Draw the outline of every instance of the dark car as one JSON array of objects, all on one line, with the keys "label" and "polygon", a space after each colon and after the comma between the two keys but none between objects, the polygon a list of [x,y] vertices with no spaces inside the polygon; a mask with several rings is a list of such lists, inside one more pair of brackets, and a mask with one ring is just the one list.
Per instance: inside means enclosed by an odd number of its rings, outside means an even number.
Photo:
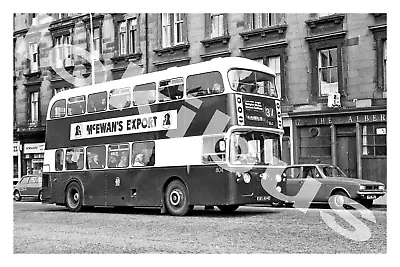
[{"label": "dark car", "polygon": [[24,197],[35,197],[39,200],[37,201],[42,201],[42,175],[26,175],[21,178],[21,179],[14,187],[13,192],[14,200],[19,201]]},{"label": "dark car", "polygon": [[282,176],[287,178],[286,193],[289,196],[296,196],[307,178],[313,178],[320,182],[321,186],[319,189],[312,202],[327,202],[331,196],[334,196],[332,203],[335,209],[345,204],[345,200],[344,196],[354,200],[367,207],[372,206],[374,200],[386,194],[384,184],[378,182],[360,179],[349,178],[336,166],[328,164],[299,164],[295,165],[290,165],[286,167],[282,174]]}]

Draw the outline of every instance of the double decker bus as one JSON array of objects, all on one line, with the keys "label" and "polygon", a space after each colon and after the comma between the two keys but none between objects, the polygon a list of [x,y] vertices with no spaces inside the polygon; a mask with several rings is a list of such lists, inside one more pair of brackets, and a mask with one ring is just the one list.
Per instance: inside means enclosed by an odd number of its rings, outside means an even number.
[{"label": "double decker bus", "polygon": [[213,59],[209,61],[142,75],[74,89],[58,93],[51,100],[48,108],[42,191],[44,203],[62,205],[75,212],[87,207],[104,206],[160,207],[162,212],[181,216],[186,214],[196,206],[216,205],[221,211],[233,211],[244,204],[266,204],[276,201],[262,186],[262,179],[276,179],[278,191],[284,192],[286,183],[279,174],[282,169],[277,167],[281,160],[282,122],[280,103],[275,86],[275,74],[266,66],[245,58],[232,57]]}]

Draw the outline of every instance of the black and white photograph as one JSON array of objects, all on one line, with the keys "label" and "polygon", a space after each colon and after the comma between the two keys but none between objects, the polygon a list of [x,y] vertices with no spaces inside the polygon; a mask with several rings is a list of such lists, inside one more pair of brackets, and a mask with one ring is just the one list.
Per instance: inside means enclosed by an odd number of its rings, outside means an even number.
[{"label": "black and white photograph", "polygon": [[[114,10],[140,13],[14,13],[21,8],[15,6],[12,13],[13,55],[13,191],[4,192],[10,206],[12,242],[7,245],[13,257],[29,254],[130,254],[195,254],[264,255],[259,264],[268,265],[267,255],[388,254],[388,226],[387,205],[388,187],[397,187],[388,177],[387,13],[372,13],[373,7],[356,12],[310,13],[319,10],[330,10],[327,2],[308,10],[305,3],[300,12],[278,13],[249,13],[256,11],[285,11],[284,7],[268,9],[268,3],[227,13],[205,13],[214,10],[224,11],[225,2],[218,9],[203,7],[204,12],[162,13],[163,9],[135,8],[133,3],[116,4],[107,2]],[[61,6],[26,10],[64,10]],[[73,10],[92,11],[75,3]],[[365,258],[362,264],[375,265],[379,257],[371,262]],[[166,12],[186,10],[170,6]],[[322,265],[311,258],[305,258],[312,265]],[[190,263],[174,257],[178,265]],[[108,10],[104,1],[101,10]],[[392,138],[397,130],[391,127]]]}]

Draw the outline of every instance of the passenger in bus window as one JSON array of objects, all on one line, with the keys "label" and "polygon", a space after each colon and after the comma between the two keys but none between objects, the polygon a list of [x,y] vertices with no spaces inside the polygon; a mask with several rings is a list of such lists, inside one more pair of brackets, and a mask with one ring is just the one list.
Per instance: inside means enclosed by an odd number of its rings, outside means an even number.
[{"label": "passenger in bus window", "polygon": [[115,154],[111,154],[109,158],[108,167],[113,168],[117,167],[118,162],[117,158]]},{"label": "passenger in bus window", "polygon": [[74,163],[73,158],[73,152],[71,151],[67,151],[66,160],[66,169],[69,170],[76,170],[77,168],[76,160]]},{"label": "passenger in bus window", "polygon": [[135,158],[133,166],[145,166],[144,161],[144,154],[142,153],[140,153],[136,155]]},{"label": "passenger in bus window", "polygon": [[89,163],[89,168],[92,169],[98,168],[102,168],[105,166],[102,166],[99,162],[99,158],[98,154],[93,154],[92,160]]},{"label": "passenger in bus window", "polygon": [[120,162],[119,162],[117,167],[127,167],[128,165],[128,158],[127,156],[123,154],[121,157]]}]

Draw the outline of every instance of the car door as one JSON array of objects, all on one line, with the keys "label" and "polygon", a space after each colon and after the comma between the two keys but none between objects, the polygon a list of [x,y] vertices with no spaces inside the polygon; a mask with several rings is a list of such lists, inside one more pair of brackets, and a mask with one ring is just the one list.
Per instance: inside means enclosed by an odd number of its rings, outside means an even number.
[{"label": "car door", "polygon": [[287,178],[286,193],[286,195],[291,196],[295,196],[300,190],[304,182],[302,178],[302,167],[298,166],[294,167],[290,167],[286,168],[283,174],[283,176]]},{"label": "car door", "polygon": [[319,182],[320,187],[319,188],[313,199],[313,202],[320,202],[325,200],[326,198],[326,187],[325,183],[321,174],[316,166],[304,166],[303,169],[303,178],[305,179],[310,178],[314,179]]},{"label": "car door", "polygon": [[25,196],[27,193],[26,194],[28,182],[30,178],[30,176],[26,176],[24,177],[23,177],[17,186],[17,188],[19,191],[21,195],[21,196]]},{"label": "car door", "polygon": [[27,188],[25,192],[27,196],[32,196],[36,195],[36,193],[38,185],[38,177],[36,176],[31,176],[27,184]]}]

